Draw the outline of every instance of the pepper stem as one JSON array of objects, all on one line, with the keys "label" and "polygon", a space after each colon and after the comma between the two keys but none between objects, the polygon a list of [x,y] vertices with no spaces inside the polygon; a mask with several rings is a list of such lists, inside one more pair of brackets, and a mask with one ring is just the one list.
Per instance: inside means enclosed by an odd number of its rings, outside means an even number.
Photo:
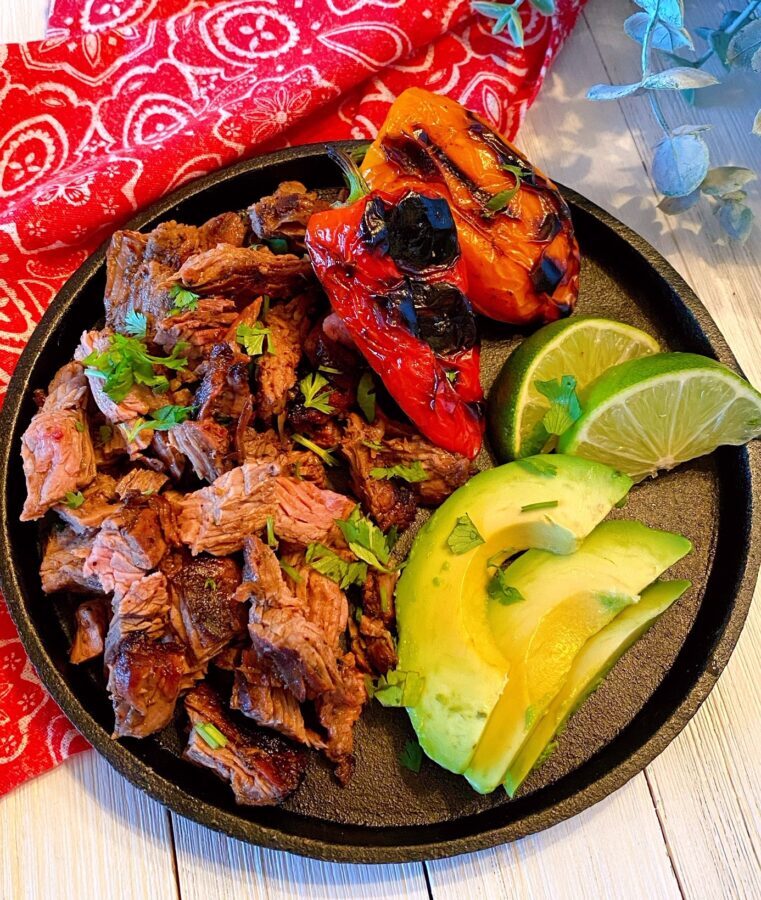
[{"label": "pepper stem", "polygon": [[329,158],[338,165],[344,177],[349,194],[345,204],[350,205],[371,191],[359,169],[357,164],[349,153],[330,144],[326,150]]}]

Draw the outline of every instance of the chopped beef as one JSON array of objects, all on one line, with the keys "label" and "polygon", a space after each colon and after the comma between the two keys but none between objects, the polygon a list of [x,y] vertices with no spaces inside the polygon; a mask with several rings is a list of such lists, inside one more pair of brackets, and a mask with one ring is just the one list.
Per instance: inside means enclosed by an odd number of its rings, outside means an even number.
[{"label": "chopped beef", "polygon": [[160,472],[140,467],[131,468],[116,484],[115,493],[123,500],[130,493],[135,492],[145,495],[157,493],[162,489],[168,480],[168,476]]},{"label": "chopped beef", "polygon": [[242,549],[246,536],[265,528],[268,517],[275,516],[277,505],[275,478],[280,472],[278,465],[266,462],[261,464],[249,463],[235,468],[219,477],[209,486],[185,495],[183,499],[180,526],[183,542],[189,546],[193,555],[206,551],[215,555],[228,555]]},{"label": "chopped beef", "polygon": [[370,569],[363,587],[362,596],[362,613],[358,623],[354,621],[350,622],[350,632],[352,640],[352,647],[359,667],[370,674],[377,675],[385,674],[397,665],[397,655],[395,642],[389,628],[395,617],[394,608],[394,593],[398,572],[383,573]]},{"label": "chopped beef", "polygon": [[217,668],[224,671],[234,672],[240,666],[243,651],[241,647],[235,646],[228,646],[213,657],[211,663]]},{"label": "chopped beef", "polygon": [[291,449],[290,441],[281,439],[272,429],[258,433],[254,428],[246,426],[242,417],[243,427],[236,430],[236,443],[238,455],[241,462],[270,461],[277,464],[283,474],[311,482],[322,488],[327,487],[327,479],[324,466],[320,459],[312,452]]},{"label": "chopped beef", "polygon": [[109,665],[108,691],[111,695],[115,714],[114,736],[145,737],[162,729],[171,721],[185,676],[187,664],[183,647],[176,642],[155,640],[143,632],[138,631],[126,635],[115,647]]},{"label": "chopped beef", "polygon": [[295,385],[298,366],[301,359],[303,342],[311,327],[310,315],[314,302],[311,294],[303,294],[288,302],[273,306],[265,318],[265,324],[270,330],[271,345],[275,352],[265,354],[260,358],[257,369],[258,389],[256,399],[257,414],[265,420],[284,412],[290,390]]},{"label": "chopped beef", "polygon": [[101,655],[104,650],[104,641],[108,623],[108,604],[104,599],[94,598],[84,602],[75,610],[76,631],[69,657],[71,663],[78,664],[88,661]]},{"label": "chopped beef", "polygon": [[357,414],[350,414],[340,448],[349,464],[352,488],[361,499],[363,507],[375,520],[381,529],[386,531],[395,525],[400,531],[410,526],[417,512],[418,503],[415,493],[410,485],[400,483],[391,479],[376,479],[371,476],[370,471],[381,464],[378,460],[378,452],[375,448],[383,437],[383,425],[368,425]]},{"label": "chopped beef", "polygon": [[168,286],[173,275],[189,256],[214,247],[219,243],[241,247],[245,240],[247,229],[241,218],[234,213],[226,213],[212,219],[199,228],[166,221],[146,235],[133,231],[118,231],[113,236],[106,256],[107,277],[105,294],[106,324],[116,330],[123,332],[127,314],[131,311],[146,314],[151,330],[154,322],[164,319],[172,307],[173,301]]},{"label": "chopped beef", "polygon": [[262,198],[247,209],[253,233],[260,239],[284,238],[303,251],[306,226],[312,214],[329,209],[334,201],[336,195],[322,196],[314,191],[308,191],[304,185],[297,181],[282,182],[273,194]]},{"label": "chopped beef", "polygon": [[[88,375],[91,393],[96,404],[109,423],[116,424],[128,422],[132,423],[136,418],[145,416],[151,411],[165,404],[165,400],[157,396],[146,385],[136,384],[132,386],[123,400],[117,404],[105,393],[103,379],[94,375]],[[102,351],[108,349],[112,333],[108,328],[102,331],[87,331],[82,334],[79,346],[75,352],[75,359],[82,360],[94,351]]]},{"label": "chopped beef", "polygon": [[235,345],[239,344],[237,334],[238,328],[242,325],[252,326],[258,321],[263,303],[263,298],[259,296],[241,310],[229,326],[224,338],[227,342]]},{"label": "chopped beef", "polygon": [[330,380],[344,390],[345,383],[342,379],[348,379],[350,384],[354,384],[358,377],[358,371],[362,365],[362,360],[361,356],[352,345],[347,347],[345,343],[337,341],[326,331],[324,326],[330,317],[330,314],[315,324],[308,334],[304,342],[304,352],[315,371],[321,367],[338,370],[339,375],[328,373],[335,376]]},{"label": "chopped beef", "polygon": [[182,453],[175,448],[169,441],[168,433],[159,431],[154,431],[152,437],[151,444],[151,448],[162,468],[175,481],[179,481],[183,474],[185,466],[185,458]]},{"label": "chopped beef", "polygon": [[311,482],[282,476],[275,479],[276,508],[274,518],[274,528],[278,538],[288,542],[306,546],[314,542],[331,543],[339,537],[340,532],[335,524],[335,520],[348,518],[355,506],[355,502],[347,496],[319,488]]},{"label": "chopped beef", "polygon": [[248,372],[249,356],[234,351],[228,343],[219,343],[212,348],[205,368],[204,376],[195,396],[195,404],[198,408],[197,418],[201,420],[211,418],[231,422],[239,417],[250,395]]},{"label": "chopped beef", "polygon": [[246,564],[244,574],[245,582],[240,588],[249,590],[252,600],[249,622],[249,632],[256,657],[276,675],[279,683],[289,690],[299,701],[317,696],[336,687],[338,678],[334,649],[329,645],[321,629],[307,618],[308,612],[287,586],[275,553],[254,535],[247,539],[244,552]]},{"label": "chopped beef", "polygon": [[72,528],[65,527],[52,529],[46,544],[40,568],[42,588],[45,593],[65,592],[86,593],[100,593],[102,589],[98,578],[93,574],[86,575],[83,570],[84,564],[90,552],[93,541],[92,536],[75,532]]},{"label": "chopped beef", "polygon": [[[305,405],[302,398],[298,398],[295,402],[290,405],[288,412],[288,423],[293,431],[307,437],[321,448],[332,449],[341,442],[342,432],[340,427],[333,417],[333,415]],[[329,394],[328,402],[332,404],[333,394]],[[336,406],[333,411],[337,411]]]},{"label": "chopped beef", "polygon": [[288,575],[287,580],[310,621],[320,628],[329,646],[333,647],[337,655],[341,635],[346,631],[348,616],[348,603],[345,593],[335,582],[304,563],[303,553],[285,553],[282,559],[295,569],[299,580],[293,580]]},{"label": "chopped beef", "polygon": [[64,503],[57,505],[55,509],[61,519],[79,533],[93,532],[101,526],[104,520],[116,511],[117,496],[114,479],[109,475],[99,472],[91,484],[82,491],[84,502],[78,507],[72,507]]},{"label": "chopped beef", "polygon": [[77,374],[74,378],[62,379],[45,401],[43,406],[33,417],[22,438],[21,451],[27,491],[27,495],[20,518],[25,521],[41,518],[49,508],[64,501],[68,493],[74,493],[90,484],[96,476],[95,454],[86,419],[81,407],[85,400],[86,390],[82,382],[84,375]]},{"label": "chopped beef", "polygon": [[440,504],[456,489],[463,485],[472,474],[472,464],[466,457],[446,450],[436,446],[420,435],[385,438],[383,451],[379,455],[378,465],[388,467],[396,465],[410,465],[418,461],[425,470],[428,476],[426,480],[416,483],[414,487],[423,505],[436,506]]},{"label": "chopped beef", "polygon": [[189,364],[192,366],[208,354],[212,346],[227,339],[228,330],[238,318],[234,301],[219,297],[200,298],[196,309],[165,317],[158,323],[153,342],[162,348],[165,353],[170,353],[176,344],[182,341],[189,344],[188,354]]},{"label": "chopped beef", "polygon": [[[298,787],[306,768],[306,753],[287,744],[282,738],[259,731],[239,726],[226,712],[218,695],[204,683],[185,696],[184,705],[192,726],[184,756],[192,762],[212,769],[224,780],[229,782],[238,804],[259,806],[279,804]],[[213,748],[198,731],[198,726],[212,724],[225,738],[224,746]]]},{"label": "chopped beef", "polygon": [[231,441],[228,428],[210,419],[202,421],[187,421],[172,428],[169,433],[169,444],[187,458],[196,474],[200,479],[212,482],[230,468],[229,458]]},{"label": "chopped beef", "polygon": [[105,661],[109,665],[122,640],[129,634],[139,632],[157,640],[169,636],[171,629],[171,613],[172,603],[169,593],[169,586],[166,576],[160,572],[154,572],[134,580],[123,594],[115,594],[113,602],[113,617],[110,623],[106,640]]},{"label": "chopped beef", "polygon": [[307,257],[299,257],[292,254],[273,254],[268,248],[240,247],[219,243],[214,248],[197,253],[186,260],[171,280],[201,295],[233,294],[238,302],[248,301],[264,293],[274,297],[287,297],[303,289],[313,278],[311,265]]},{"label": "chopped beef", "polygon": [[172,594],[181,617],[183,636],[197,663],[204,664],[233,642],[246,636],[247,611],[244,604],[235,599],[235,593],[241,582],[240,569],[233,559],[220,559],[206,556],[190,558],[177,554],[175,560],[166,569]]},{"label": "chopped beef", "polygon": [[242,655],[240,666],[236,668],[230,703],[231,708],[238,710],[261,726],[275,730],[294,740],[312,747],[319,748],[323,746],[323,741],[314,731],[306,726],[299,702],[292,693],[278,683],[276,677],[264,667],[253,650],[245,650]]},{"label": "chopped beef", "polygon": [[96,574],[106,592],[114,591],[118,597],[128,590],[133,583],[140,580],[146,571],[154,569],[170,547],[178,542],[177,527],[170,503],[160,495],[142,496],[131,494],[121,509],[103,522],[84,566],[85,575]]},{"label": "chopped beef", "polygon": [[84,372],[84,367],[78,362],[73,360],[60,368],[54,376],[49,386],[48,391],[42,402],[40,408],[47,411],[70,409],[85,409],[88,391],[88,382]]},{"label": "chopped beef", "polygon": [[358,670],[352,653],[347,653],[338,661],[340,682],[335,689],[316,698],[315,705],[320,723],[326,729],[328,736],[325,751],[328,758],[336,764],[336,776],[341,784],[346,784],[353,774],[355,762],[353,754],[354,742],[353,729],[368,698],[363,674]]}]

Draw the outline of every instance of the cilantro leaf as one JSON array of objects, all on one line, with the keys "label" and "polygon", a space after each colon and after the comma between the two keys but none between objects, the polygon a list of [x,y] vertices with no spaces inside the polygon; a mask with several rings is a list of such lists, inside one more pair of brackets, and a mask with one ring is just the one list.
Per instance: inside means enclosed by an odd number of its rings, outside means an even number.
[{"label": "cilantro leaf", "polygon": [[370,372],[365,372],[360,379],[357,388],[357,402],[360,409],[368,422],[372,424],[374,422],[376,414],[376,389],[373,377]]},{"label": "cilantro leaf", "polygon": [[166,405],[152,412],[148,419],[138,418],[124,436],[129,444],[134,441],[140,432],[146,429],[150,429],[154,431],[167,431],[186,420],[193,412],[193,406]]},{"label": "cilantro leaf", "polygon": [[75,421],[74,426],[77,431],[77,432],[84,433],[85,431],[85,427],[84,423],[80,421]]},{"label": "cilantro leaf", "polygon": [[113,430],[112,426],[106,425],[101,425],[98,430],[100,442],[103,444],[109,443],[113,435]]},{"label": "cilantro leaf", "polygon": [[329,374],[339,375],[343,374],[341,370],[337,368],[324,365],[320,365],[318,368],[319,371]]},{"label": "cilantro leaf", "polygon": [[268,546],[274,549],[278,547],[278,541],[275,535],[274,524],[274,519],[272,516],[268,516],[266,520],[266,541]]},{"label": "cilantro leaf", "polygon": [[144,314],[129,310],[125,317],[124,329],[127,334],[135,337],[142,338],[146,337],[147,323],[147,319]]},{"label": "cilantro leaf", "polygon": [[550,400],[550,408],[543,418],[542,423],[549,434],[561,435],[581,416],[582,411],[576,391],[577,380],[571,375],[564,375],[560,379],[534,382],[537,391]]},{"label": "cilantro leaf", "polygon": [[391,670],[384,675],[380,676],[376,682],[369,681],[368,694],[379,701],[385,707],[413,707],[419,702],[425,682],[425,678],[412,671]]},{"label": "cilantro leaf", "polygon": [[381,451],[384,449],[383,444],[377,441],[365,440],[360,441],[366,447],[377,451]]},{"label": "cilantro leaf", "polygon": [[519,166],[503,164],[502,169],[514,175],[515,179],[515,183],[512,187],[502,191],[495,195],[487,202],[486,207],[490,212],[498,212],[504,210],[509,204],[518,192],[521,186],[523,178],[530,174]]},{"label": "cilantro leaf", "polygon": [[177,371],[187,367],[187,359],[182,355],[189,345],[184,342],[178,342],[168,357],[153,356],[149,354],[145,343],[137,338],[115,333],[109,336],[109,343],[106,349],[93,351],[81,361],[86,367],[86,375],[104,380],[103,388],[108,397],[116,403],[121,403],[135,384],[145,385],[158,393],[168,391],[169,381],[165,375],[156,373],[156,367],[161,366]]},{"label": "cilantro leaf", "polygon": [[327,465],[332,467],[338,465],[338,461],[331,451],[322,448],[307,438],[299,434],[295,434],[291,436],[294,442],[303,446],[307,449],[314,453]]},{"label": "cilantro leaf", "polygon": [[337,525],[341,531],[351,551],[361,560],[379,571],[386,572],[393,571],[389,567],[390,556],[395,542],[395,534],[387,537],[378,526],[361,514],[359,507],[355,507],[347,520],[336,520]]},{"label": "cilantro leaf", "polygon": [[196,310],[198,306],[198,302],[200,295],[190,290],[185,288],[179,283],[174,283],[170,289],[169,294],[173,301],[173,305],[169,312],[170,316],[177,315],[182,313]]},{"label": "cilantro leaf", "polygon": [[417,460],[408,466],[399,464],[389,467],[375,467],[370,470],[370,476],[377,480],[399,478],[409,483],[417,483],[428,480],[428,474],[420,462]]},{"label": "cilantro leaf", "polygon": [[301,392],[304,397],[304,407],[315,409],[326,414],[332,414],[335,410],[329,401],[330,395],[330,391],[324,392],[323,390],[329,383],[327,379],[318,372],[309,375],[302,379],[299,384]]},{"label": "cilantro leaf", "polygon": [[282,560],[279,560],[281,568],[294,582],[298,584],[303,582],[303,578],[299,573],[296,568]]},{"label": "cilantro leaf", "polygon": [[543,501],[527,504],[521,507],[521,512],[528,512],[536,510],[555,508],[559,505],[559,500],[549,500],[547,501]]},{"label": "cilantro leaf", "polygon": [[336,583],[343,589],[353,584],[362,585],[367,578],[367,565],[363,562],[349,562],[340,557],[331,549],[320,543],[309,544],[305,558],[307,564]]},{"label": "cilantro leaf", "polygon": [[490,578],[487,587],[487,593],[489,598],[503,605],[512,605],[524,601],[524,597],[518,589],[508,584],[505,571],[501,568],[497,567],[495,572]]},{"label": "cilantro leaf", "polygon": [[406,741],[403,751],[399,756],[401,766],[417,774],[420,770],[423,757],[423,752],[421,747],[417,741],[411,740]]},{"label": "cilantro leaf", "polygon": [[204,588],[212,592],[217,592],[217,585],[216,580],[210,577],[205,580]]},{"label": "cilantro leaf", "polygon": [[242,345],[249,356],[257,356],[262,355],[265,351],[265,341],[267,346],[267,352],[272,353],[272,348],[271,329],[264,326],[261,322],[258,321],[251,325],[243,323],[238,326],[236,330],[236,340]]},{"label": "cilantro leaf", "polygon": [[466,514],[457,518],[456,522],[450,534],[447,539],[447,544],[452,553],[460,555],[465,553],[484,543],[484,540],[468,514]]},{"label": "cilantro leaf", "polygon": [[85,501],[85,498],[81,491],[73,492],[70,491],[65,494],[65,505],[71,509],[77,509],[82,506]]}]

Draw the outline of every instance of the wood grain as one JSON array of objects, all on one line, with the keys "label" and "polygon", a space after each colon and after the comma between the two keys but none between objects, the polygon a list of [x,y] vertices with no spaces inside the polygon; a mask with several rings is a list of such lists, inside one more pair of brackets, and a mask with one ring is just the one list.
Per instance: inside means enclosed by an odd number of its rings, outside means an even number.
[{"label": "wood grain", "polygon": [[38,40],[44,37],[48,0],[0,0],[0,44]]},{"label": "wood grain", "polygon": [[148,896],[162,900],[178,898],[167,811],[115,773],[101,757],[93,752],[77,755],[46,775],[25,784],[4,798],[0,806],[0,896],[5,900],[32,898],[36,900],[143,900]]}]

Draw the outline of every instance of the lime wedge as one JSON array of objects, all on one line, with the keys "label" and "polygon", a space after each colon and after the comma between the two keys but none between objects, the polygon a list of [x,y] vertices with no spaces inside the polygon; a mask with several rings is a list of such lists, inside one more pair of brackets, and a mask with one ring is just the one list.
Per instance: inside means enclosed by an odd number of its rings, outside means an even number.
[{"label": "lime wedge", "polygon": [[606,372],[591,385],[582,397],[583,415],[559,439],[559,451],[606,463],[637,480],[711,452],[720,445],[741,445],[761,435],[761,395],[750,384],[723,365],[706,357],[687,353],[663,353],[626,362]]},{"label": "lime wedge", "polygon": [[655,339],[646,333],[626,324],[603,318],[578,316],[542,327],[522,343],[506,362],[496,380],[489,397],[489,424],[496,453],[502,462],[536,454],[553,445],[554,439],[541,422],[550,408],[550,400],[537,389],[536,383],[551,381],[570,375],[575,378],[577,390],[583,389],[609,368],[630,359],[657,353],[660,349]]}]

